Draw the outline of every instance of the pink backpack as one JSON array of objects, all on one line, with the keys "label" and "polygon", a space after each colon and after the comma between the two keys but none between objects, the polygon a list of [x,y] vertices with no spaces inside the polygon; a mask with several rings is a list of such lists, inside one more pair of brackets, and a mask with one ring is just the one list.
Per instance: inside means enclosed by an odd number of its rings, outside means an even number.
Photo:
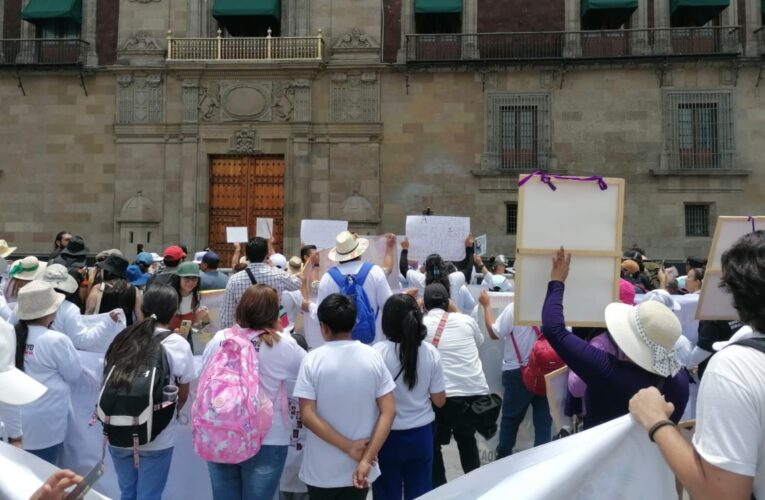
[{"label": "pink backpack", "polygon": [[233,464],[244,462],[258,453],[262,443],[272,424],[274,411],[273,404],[260,385],[259,376],[258,352],[253,342],[262,332],[242,329],[235,325],[224,331],[224,340],[220,348],[207,363],[199,380],[196,397],[192,410],[193,445],[196,453],[206,461]]}]

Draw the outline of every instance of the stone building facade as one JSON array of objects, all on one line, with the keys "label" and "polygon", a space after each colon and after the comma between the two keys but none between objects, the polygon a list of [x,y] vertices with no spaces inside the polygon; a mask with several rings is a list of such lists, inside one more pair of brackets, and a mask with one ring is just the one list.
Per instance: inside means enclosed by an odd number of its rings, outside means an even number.
[{"label": "stone building facade", "polygon": [[[471,216],[474,233],[488,233],[489,252],[513,254],[518,174],[535,170],[627,178],[624,244],[638,243],[659,259],[706,253],[717,215],[760,214],[765,186],[760,154],[765,148],[761,6],[759,0],[724,1],[710,16],[685,22],[674,6],[678,1],[693,13],[689,0],[625,0],[623,17],[586,13],[588,0],[474,0],[426,2],[448,12],[430,12],[417,0],[299,0],[263,1],[280,11],[253,23],[236,24],[216,10],[232,0],[61,0],[61,4],[81,4],[80,43],[47,34],[48,25],[33,16],[34,0],[3,0],[0,12],[3,35],[0,58],[0,147],[0,235],[27,252],[47,253],[55,233],[62,229],[84,235],[93,250],[119,246],[132,255],[138,242],[155,251],[171,242],[185,242],[191,250],[211,245],[225,251],[222,234],[226,225],[254,224],[254,216],[274,216],[287,253],[296,252],[301,219],[342,218],[362,233],[402,232],[405,216],[430,207],[435,214]],[[232,36],[233,30],[269,24],[272,32]]]}]

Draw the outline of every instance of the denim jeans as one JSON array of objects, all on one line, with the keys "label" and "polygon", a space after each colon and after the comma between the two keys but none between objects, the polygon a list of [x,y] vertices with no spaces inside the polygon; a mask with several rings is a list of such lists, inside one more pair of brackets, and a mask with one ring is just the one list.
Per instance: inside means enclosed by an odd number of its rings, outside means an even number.
[{"label": "denim jeans", "polygon": [[552,421],[547,398],[543,396],[537,396],[528,391],[523,382],[520,369],[502,371],[502,381],[504,389],[504,394],[497,452],[497,459],[502,458],[511,454],[515,445],[519,427],[524,418],[529,405],[532,405],[534,430],[535,436],[534,447],[551,441],[551,431]]},{"label": "denim jeans", "polygon": [[251,458],[239,464],[228,464],[208,462],[208,468],[211,480],[214,500],[272,500],[277,492],[280,479],[286,459],[288,446],[263,445],[257,454]]},{"label": "denim jeans", "polygon": [[433,439],[433,422],[421,427],[404,430],[391,430],[389,435],[378,455],[381,475],[372,485],[374,500],[401,500],[403,491],[403,499],[408,500],[420,497],[432,489]]},{"label": "denim jeans", "polygon": [[121,494],[121,500],[161,500],[163,491],[166,484],[173,453],[173,447],[162,450],[139,452],[139,469],[134,468],[133,455],[133,449],[127,449],[110,447],[110,452],[117,476]]},{"label": "denim jeans", "polygon": [[25,450],[28,452],[42,459],[55,466],[57,463],[58,458],[63,447],[63,442],[58,444],[47,448],[42,449],[32,450]]},{"label": "denim jeans", "polygon": [[475,434],[475,426],[465,415],[466,407],[483,396],[463,396],[447,397],[445,405],[441,408],[435,408],[436,416],[434,438],[433,473],[433,489],[446,483],[445,467],[440,446],[448,444],[453,436],[457,444],[462,471],[466,474],[480,467],[480,459]]}]

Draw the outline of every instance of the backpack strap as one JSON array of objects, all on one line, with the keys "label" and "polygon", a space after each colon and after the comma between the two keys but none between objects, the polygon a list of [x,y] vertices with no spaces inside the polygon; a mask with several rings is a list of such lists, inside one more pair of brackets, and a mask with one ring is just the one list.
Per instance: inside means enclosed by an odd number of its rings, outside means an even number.
[{"label": "backpack strap", "polygon": [[364,286],[363,285],[369,273],[373,267],[372,263],[367,262],[363,262],[361,267],[355,278],[356,283],[360,286]]},{"label": "backpack strap", "polygon": [[513,331],[511,331],[510,334],[510,338],[512,342],[518,362],[520,367],[524,367],[525,366],[522,359],[516,340],[515,340]]},{"label": "backpack strap", "polygon": [[446,325],[449,313],[445,311],[438,325],[433,339],[432,344],[437,348]]},{"label": "backpack strap", "polygon": [[330,276],[341,290],[345,285],[344,275],[340,271],[336,266],[329,269],[328,273]]},{"label": "backpack strap", "polygon": [[537,340],[542,339],[543,337],[543,335],[538,326],[532,326],[533,330],[537,336]]},{"label": "backpack strap", "polygon": [[759,337],[752,337],[741,340],[729,345],[738,345],[746,347],[752,348],[761,352],[765,353],[765,338]]},{"label": "backpack strap", "polygon": [[257,284],[257,280],[256,280],[254,275],[252,271],[248,266],[245,270],[251,281],[252,285],[256,285]]}]

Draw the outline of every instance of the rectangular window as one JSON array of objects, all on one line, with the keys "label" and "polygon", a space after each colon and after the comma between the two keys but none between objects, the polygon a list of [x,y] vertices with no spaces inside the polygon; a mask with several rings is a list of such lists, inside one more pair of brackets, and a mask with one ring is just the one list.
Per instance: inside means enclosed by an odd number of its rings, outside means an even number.
[{"label": "rectangular window", "polygon": [[68,19],[49,19],[37,24],[37,37],[45,39],[78,39],[80,36],[81,28],[80,24]]},{"label": "rectangular window", "polygon": [[550,135],[549,94],[519,94],[500,92],[489,92],[487,97],[486,146],[482,161],[485,165],[502,170],[533,170],[546,168],[550,154]]},{"label": "rectangular window", "polygon": [[733,117],[730,92],[669,92],[666,97],[665,110],[665,147],[670,169],[687,170],[702,170],[728,168],[733,168],[735,155],[733,136]]},{"label": "rectangular window", "polygon": [[415,28],[417,34],[457,34],[462,32],[462,18],[461,13],[424,13],[415,15]]},{"label": "rectangular window", "polygon": [[685,204],[685,232],[687,237],[708,237],[710,234],[709,224],[710,206],[709,204]]},{"label": "rectangular window", "polygon": [[506,203],[506,233],[512,235],[517,234],[517,223],[518,207],[517,203]]}]

